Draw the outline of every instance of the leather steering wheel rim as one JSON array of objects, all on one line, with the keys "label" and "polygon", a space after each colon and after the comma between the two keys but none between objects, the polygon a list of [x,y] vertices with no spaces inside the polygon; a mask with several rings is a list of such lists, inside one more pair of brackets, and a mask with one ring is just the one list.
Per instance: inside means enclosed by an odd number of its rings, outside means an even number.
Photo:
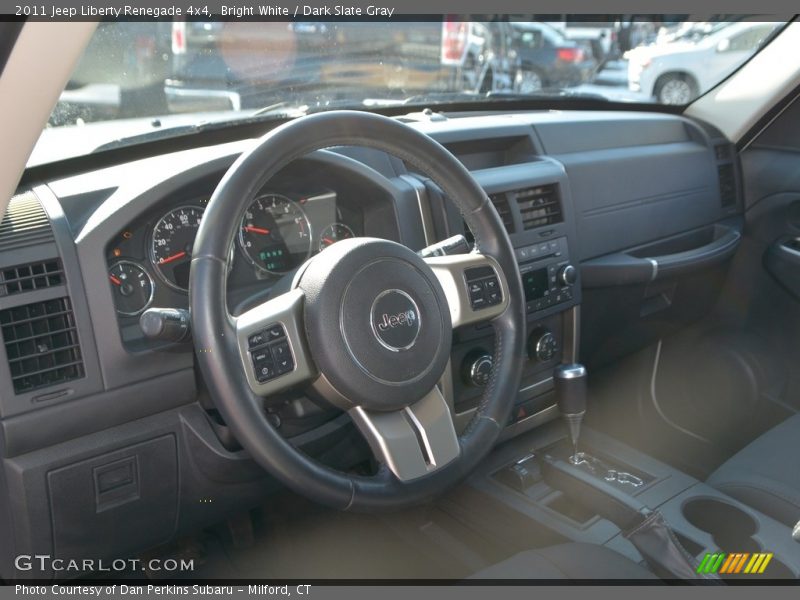
[{"label": "leather steering wheel rim", "polygon": [[[425,502],[464,478],[493,447],[508,418],[520,382],[525,331],[524,297],[513,248],[504,226],[485,193],[464,166],[448,150],[424,134],[396,120],[366,112],[352,111],[333,111],[298,118],[265,134],[252,149],[242,154],[228,170],[209,201],[194,244],[189,291],[193,334],[198,364],[216,406],[238,440],[256,462],[293,491],[338,509],[369,511],[395,509]],[[494,368],[474,416],[458,439],[459,457],[429,474],[410,481],[401,481],[384,464],[374,476],[352,475],[331,469],[293,447],[266,419],[262,397],[254,392],[242,373],[235,319],[229,313],[226,300],[226,284],[229,250],[240,225],[241,216],[260,189],[287,164],[313,151],[338,146],[358,146],[380,150],[404,160],[434,181],[449,199],[456,203],[475,238],[475,251],[492,258],[504,275],[508,301],[504,311],[490,321],[495,333]]]}]

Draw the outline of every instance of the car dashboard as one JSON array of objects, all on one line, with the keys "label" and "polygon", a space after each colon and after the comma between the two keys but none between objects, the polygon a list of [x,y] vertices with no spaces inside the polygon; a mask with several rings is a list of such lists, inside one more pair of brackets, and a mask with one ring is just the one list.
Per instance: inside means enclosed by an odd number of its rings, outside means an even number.
[{"label": "car dashboard", "polygon": [[[32,548],[57,547],[61,555],[105,555],[107,541],[77,537],[69,524],[78,522],[97,531],[112,531],[132,549],[152,546],[257,499],[279,486],[246,456],[211,403],[197,368],[192,344],[150,339],[141,329],[140,318],[148,309],[187,309],[192,242],[205,206],[227,170],[255,139],[178,151],[38,182],[18,191],[0,228],[0,302],[1,438],[17,477],[33,482],[25,488],[34,510],[19,512]],[[413,114],[403,119],[444,145],[473,173],[500,215],[516,252],[519,275],[526,295],[526,349],[521,387],[503,436],[505,440],[554,418],[552,371],[556,364],[580,360],[591,366],[608,363],[701,316],[714,303],[719,275],[738,244],[742,209],[740,174],[735,147],[708,125],[668,114],[618,111],[537,111],[511,114]],[[460,213],[432,181],[397,158],[365,148],[341,147],[317,152],[292,162],[260,189],[240,220],[230,252],[227,296],[232,315],[289,289],[294,273],[305,260],[344,238],[367,236],[397,241],[416,251],[458,234],[472,239]],[[264,400],[266,417],[292,442],[330,465],[347,468],[366,456],[348,417],[303,389]],[[450,364],[440,385],[459,429],[467,426],[492,369],[493,330],[488,322],[454,330]],[[98,471],[135,456],[137,474],[135,510],[112,493],[106,499],[91,492]],[[77,479],[85,483],[87,498],[67,499],[58,491]],[[145,528],[127,510],[160,515]],[[212,506],[197,503],[197,498],[218,496],[221,486],[231,491]],[[123,512],[132,526],[118,525]]]}]

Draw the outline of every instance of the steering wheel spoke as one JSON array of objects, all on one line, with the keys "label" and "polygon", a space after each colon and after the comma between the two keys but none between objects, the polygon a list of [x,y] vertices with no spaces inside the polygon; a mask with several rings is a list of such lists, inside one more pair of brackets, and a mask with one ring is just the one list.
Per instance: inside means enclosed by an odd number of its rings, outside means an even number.
[{"label": "steering wheel spoke", "polygon": [[304,295],[300,289],[294,289],[249,310],[235,319],[237,343],[243,368],[252,391],[261,396],[267,396],[312,379],[317,374],[309,355],[302,325],[302,315]]},{"label": "steering wheel spoke", "polygon": [[358,407],[351,409],[349,413],[354,422],[368,442],[376,458],[387,466],[400,481],[409,481],[427,475],[457,459],[461,452],[450,410],[439,388],[435,386],[428,394],[413,404],[400,410],[387,412],[371,411]]},{"label": "steering wheel spoke", "polygon": [[494,319],[503,313],[507,308],[509,299],[508,285],[504,272],[493,258],[477,252],[466,254],[426,258],[425,261],[435,274],[444,290],[448,303],[453,327]]}]

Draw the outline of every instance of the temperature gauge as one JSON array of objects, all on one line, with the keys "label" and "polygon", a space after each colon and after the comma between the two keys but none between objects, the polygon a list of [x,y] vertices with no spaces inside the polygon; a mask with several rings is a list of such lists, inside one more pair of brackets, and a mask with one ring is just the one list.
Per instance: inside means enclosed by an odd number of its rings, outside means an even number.
[{"label": "temperature gauge", "polygon": [[325,227],[321,232],[320,236],[319,247],[320,251],[333,244],[344,239],[354,238],[354,232],[347,225],[338,222],[334,222]]},{"label": "temperature gauge", "polygon": [[109,269],[109,277],[118,314],[126,316],[136,316],[147,308],[152,301],[154,289],[153,282],[148,273],[138,264],[128,261],[118,261]]}]

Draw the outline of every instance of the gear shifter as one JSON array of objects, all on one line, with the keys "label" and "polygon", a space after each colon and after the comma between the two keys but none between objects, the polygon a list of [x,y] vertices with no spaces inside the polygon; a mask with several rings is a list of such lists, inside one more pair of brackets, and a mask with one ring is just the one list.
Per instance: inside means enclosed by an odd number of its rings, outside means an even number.
[{"label": "gear shifter", "polygon": [[573,462],[578,456],[578,443],[582,421],[586,411],[586,382],[587,372],[584,366],[579,364],[564,364],[558,366],[554,372],[554,381],[557,407],[567,424],[573,448],[573,455],[571,459]]}]

